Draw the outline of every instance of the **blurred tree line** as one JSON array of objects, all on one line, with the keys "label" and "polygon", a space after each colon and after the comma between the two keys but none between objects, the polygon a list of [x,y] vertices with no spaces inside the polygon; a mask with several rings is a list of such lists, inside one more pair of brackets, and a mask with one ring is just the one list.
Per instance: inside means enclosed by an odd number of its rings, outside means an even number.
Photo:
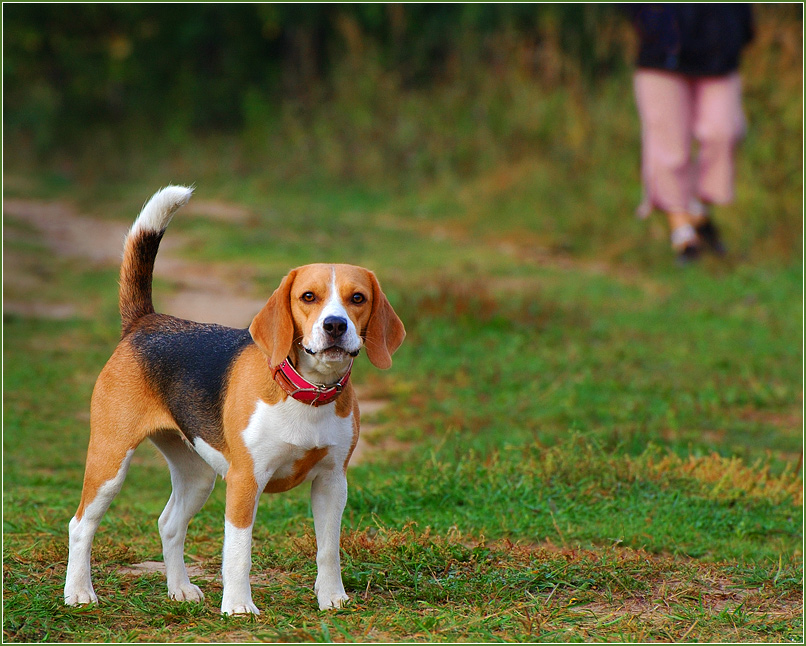
[{"label": "blurred tree line", "polygon": [[[396,87],[416,89],[450,81],[459,68],[481,66],[493,72],[509,62],[504,58],[516,54],[522,69],[563,82],[563,67],[547,61],[558,52],[576,62],[575,73],[590,81],[628,63],[621,21],[613,5],[589,4],[132,4],[21,3],[4,5],[4,115],[6,134],[23,134],[39,149],[70,142],[92,126],[123,124],[161,128],[233,130],[259,118],[269,120],[282,105],[313,106],[327,100],[338,70],[356,73],[350,62],[371,59],[375,70],[395,76]],[[502,33],[519,42],[515,49],[500,46]]]}]

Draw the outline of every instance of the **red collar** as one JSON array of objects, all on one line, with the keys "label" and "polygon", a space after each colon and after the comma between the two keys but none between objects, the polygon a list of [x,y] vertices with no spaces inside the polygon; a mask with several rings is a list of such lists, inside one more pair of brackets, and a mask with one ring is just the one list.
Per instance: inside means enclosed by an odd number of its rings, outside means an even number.
[{"label": "red collar", "polygon": [[288,357],[272,369],[273,377],[277,384],[292,398],[303,403],[316,407],[331,403],[338,397],[349,380],[353,363],[352,358],[346,373],[336,384],[330,385],[317,384],[310,382],[300,375],[291,364]]}]

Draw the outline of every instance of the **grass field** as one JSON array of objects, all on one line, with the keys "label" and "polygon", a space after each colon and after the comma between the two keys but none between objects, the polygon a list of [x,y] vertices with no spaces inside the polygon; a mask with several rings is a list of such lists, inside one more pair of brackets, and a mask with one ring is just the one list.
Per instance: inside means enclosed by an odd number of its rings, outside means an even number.
[{"label": "grass field", "polygon": [[[802,578],[800,268],[792,262],[710,262],[681,271],[672,265],[663,241],[645,240],[657,260],[640,266],[526,245],[535,222],[500,221],[496,230],[477,235],[459,228],[459,217],[448,223],[410,215],[410,200],[323,192],[273,192],[270,206],[246,201],[256,216],[248,227],[179,215],[170,233],[186,237],[188,257],[233,263],[259,276],[253,290],[268,294],[288,266],[323,257],[375,266],[410,333],[390,373],[379,373],[362,360],[356,377],[369,391],[391,402],[373,419],[377,452],[350,472],[351,496],[345,516],[344,576],[355,603],[334,615],[317,612],[312,593],[314,547],[305,490],[267,499],[259,510],[254,568],[255,599],[265,613],[253,620],[219,618],[222,485],[191,526],[187,549],[208,597],[203,607],[167,602],[161,574],[121,575],[122,567],[161,558],[155,521],[169,493],[169,478],[154,451],[144,446],[96,540],[95,575],[101,607],[76,610],[61,606],[67,522],[78,500],[87,434],[87,405],[94,378],[117,341],[116,272],[48,253],[36,231],[12,218],[6,219],[6,251],[23,251],[46,290],[6,284],[6,296],[54,304],[75,303],[77,313],[64,320],[5,314],[5,637],[9,641],[276,640],[797,640],[801,636]],[[111,217],[128,221],[138,201],[102,210]],[[387,435],[398,441],[386,452],[378,439]]]},{"label": "grass field", "polygon": [[[117,267],[54,251],[41,229],[7,211],[4,220],[4,299],[16,305],[4,310],[4,640],[9,642],[234,641],[606,641],[797,642],[803,640],[802,373],[802,98],[783,99],[763,85],[765,61],[755,57],[747,83],[752,132],[742,152],[736,205],[717,211],[732,253],[682,269],[674,266],[661,220],[636,221],[638,127],[615,83],[599,89],[576,117],[583,133],[566,132],[550,145],[465,175],[449,172],[411,186],[309,173],[291,178],[233,138],[209,138],[181,146],[135,147],[123,158],[99,147],[42,162],[7,150],[5,197],[68,206],[100,223],[128,224],[150,193],[169,182],[196,183],[196,199],[236,205],[249,216],[236,221],[180,212],[165,237],[180,244],[172,253],[215,273],[225,266],[252,298],[266,298],[291,266],[316,261],[345,261],[374,268],[409,332],[390,372],[378,372],[362,357],[354,374],[364,393],[387,404],[369,418],[366,459],[349,470],[350,496],[343,523],[343,574],[352,603],[338,612],[319,613],[313,592],[315,547],[306,486],[263,500],[258,512],[252,575],[254,600],[264,614],[250,619],[220,617],[224,490],[222,482],[190,526],[186,558],[207,598],[202,606],[168,601],[162,574],[131,571],[133,565],[162,560],[156,520],[171,491],[167,470],[152,446],[138,449],[126,483],[95,537],[94,581],[101,605],[76,609],[62,606],[68,522],[78,504],[88,432],[88,403],[94,380],[118,340]],[[182,285],[160,278],[154,291],[157,308]],[[549,110],[564,98],[552,97],[535,109]]]}]

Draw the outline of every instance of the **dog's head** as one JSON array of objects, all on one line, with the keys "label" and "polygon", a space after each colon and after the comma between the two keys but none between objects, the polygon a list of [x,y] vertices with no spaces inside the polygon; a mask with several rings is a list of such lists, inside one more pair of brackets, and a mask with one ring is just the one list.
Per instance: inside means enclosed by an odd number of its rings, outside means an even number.
[{"label": "dog's head", "polygon": [[369,270],[356,266],[340,264],[315,264],[296,268],[289,273],[253,320],[249,329],[254,341],[267,356],[273,368],[294,352],[301,367],[321,373],[336,373],[364,348],[370,361],[378,368],[385,369],[391,366],[391,356],[405,338],[405,329],[383,292],[375,275]]}]

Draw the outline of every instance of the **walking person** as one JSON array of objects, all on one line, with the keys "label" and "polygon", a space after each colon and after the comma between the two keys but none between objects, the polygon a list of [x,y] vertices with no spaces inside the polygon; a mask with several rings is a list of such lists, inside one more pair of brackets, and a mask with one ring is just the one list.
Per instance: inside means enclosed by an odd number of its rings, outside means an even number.
[{"label": "walking person", "polygon": [[631,4],[622,6],[631,19],[639,37],[639,47],[634,78],[634,90],[641,124],[643,200],[638,209],[639,217],[645,218],[656,209],[665,213],[668,220],[672,247],[680,264],[696,259],[704,248],[723,255],[725,250],[711,212],[711,205],[730,204],[734,198],[735,151],[745,132],[746,124],[741,102],[741,81],[738,70],[741,51],[753,38],[753,19],[750,5],[727,3],[681,3],[677,4]]}]

